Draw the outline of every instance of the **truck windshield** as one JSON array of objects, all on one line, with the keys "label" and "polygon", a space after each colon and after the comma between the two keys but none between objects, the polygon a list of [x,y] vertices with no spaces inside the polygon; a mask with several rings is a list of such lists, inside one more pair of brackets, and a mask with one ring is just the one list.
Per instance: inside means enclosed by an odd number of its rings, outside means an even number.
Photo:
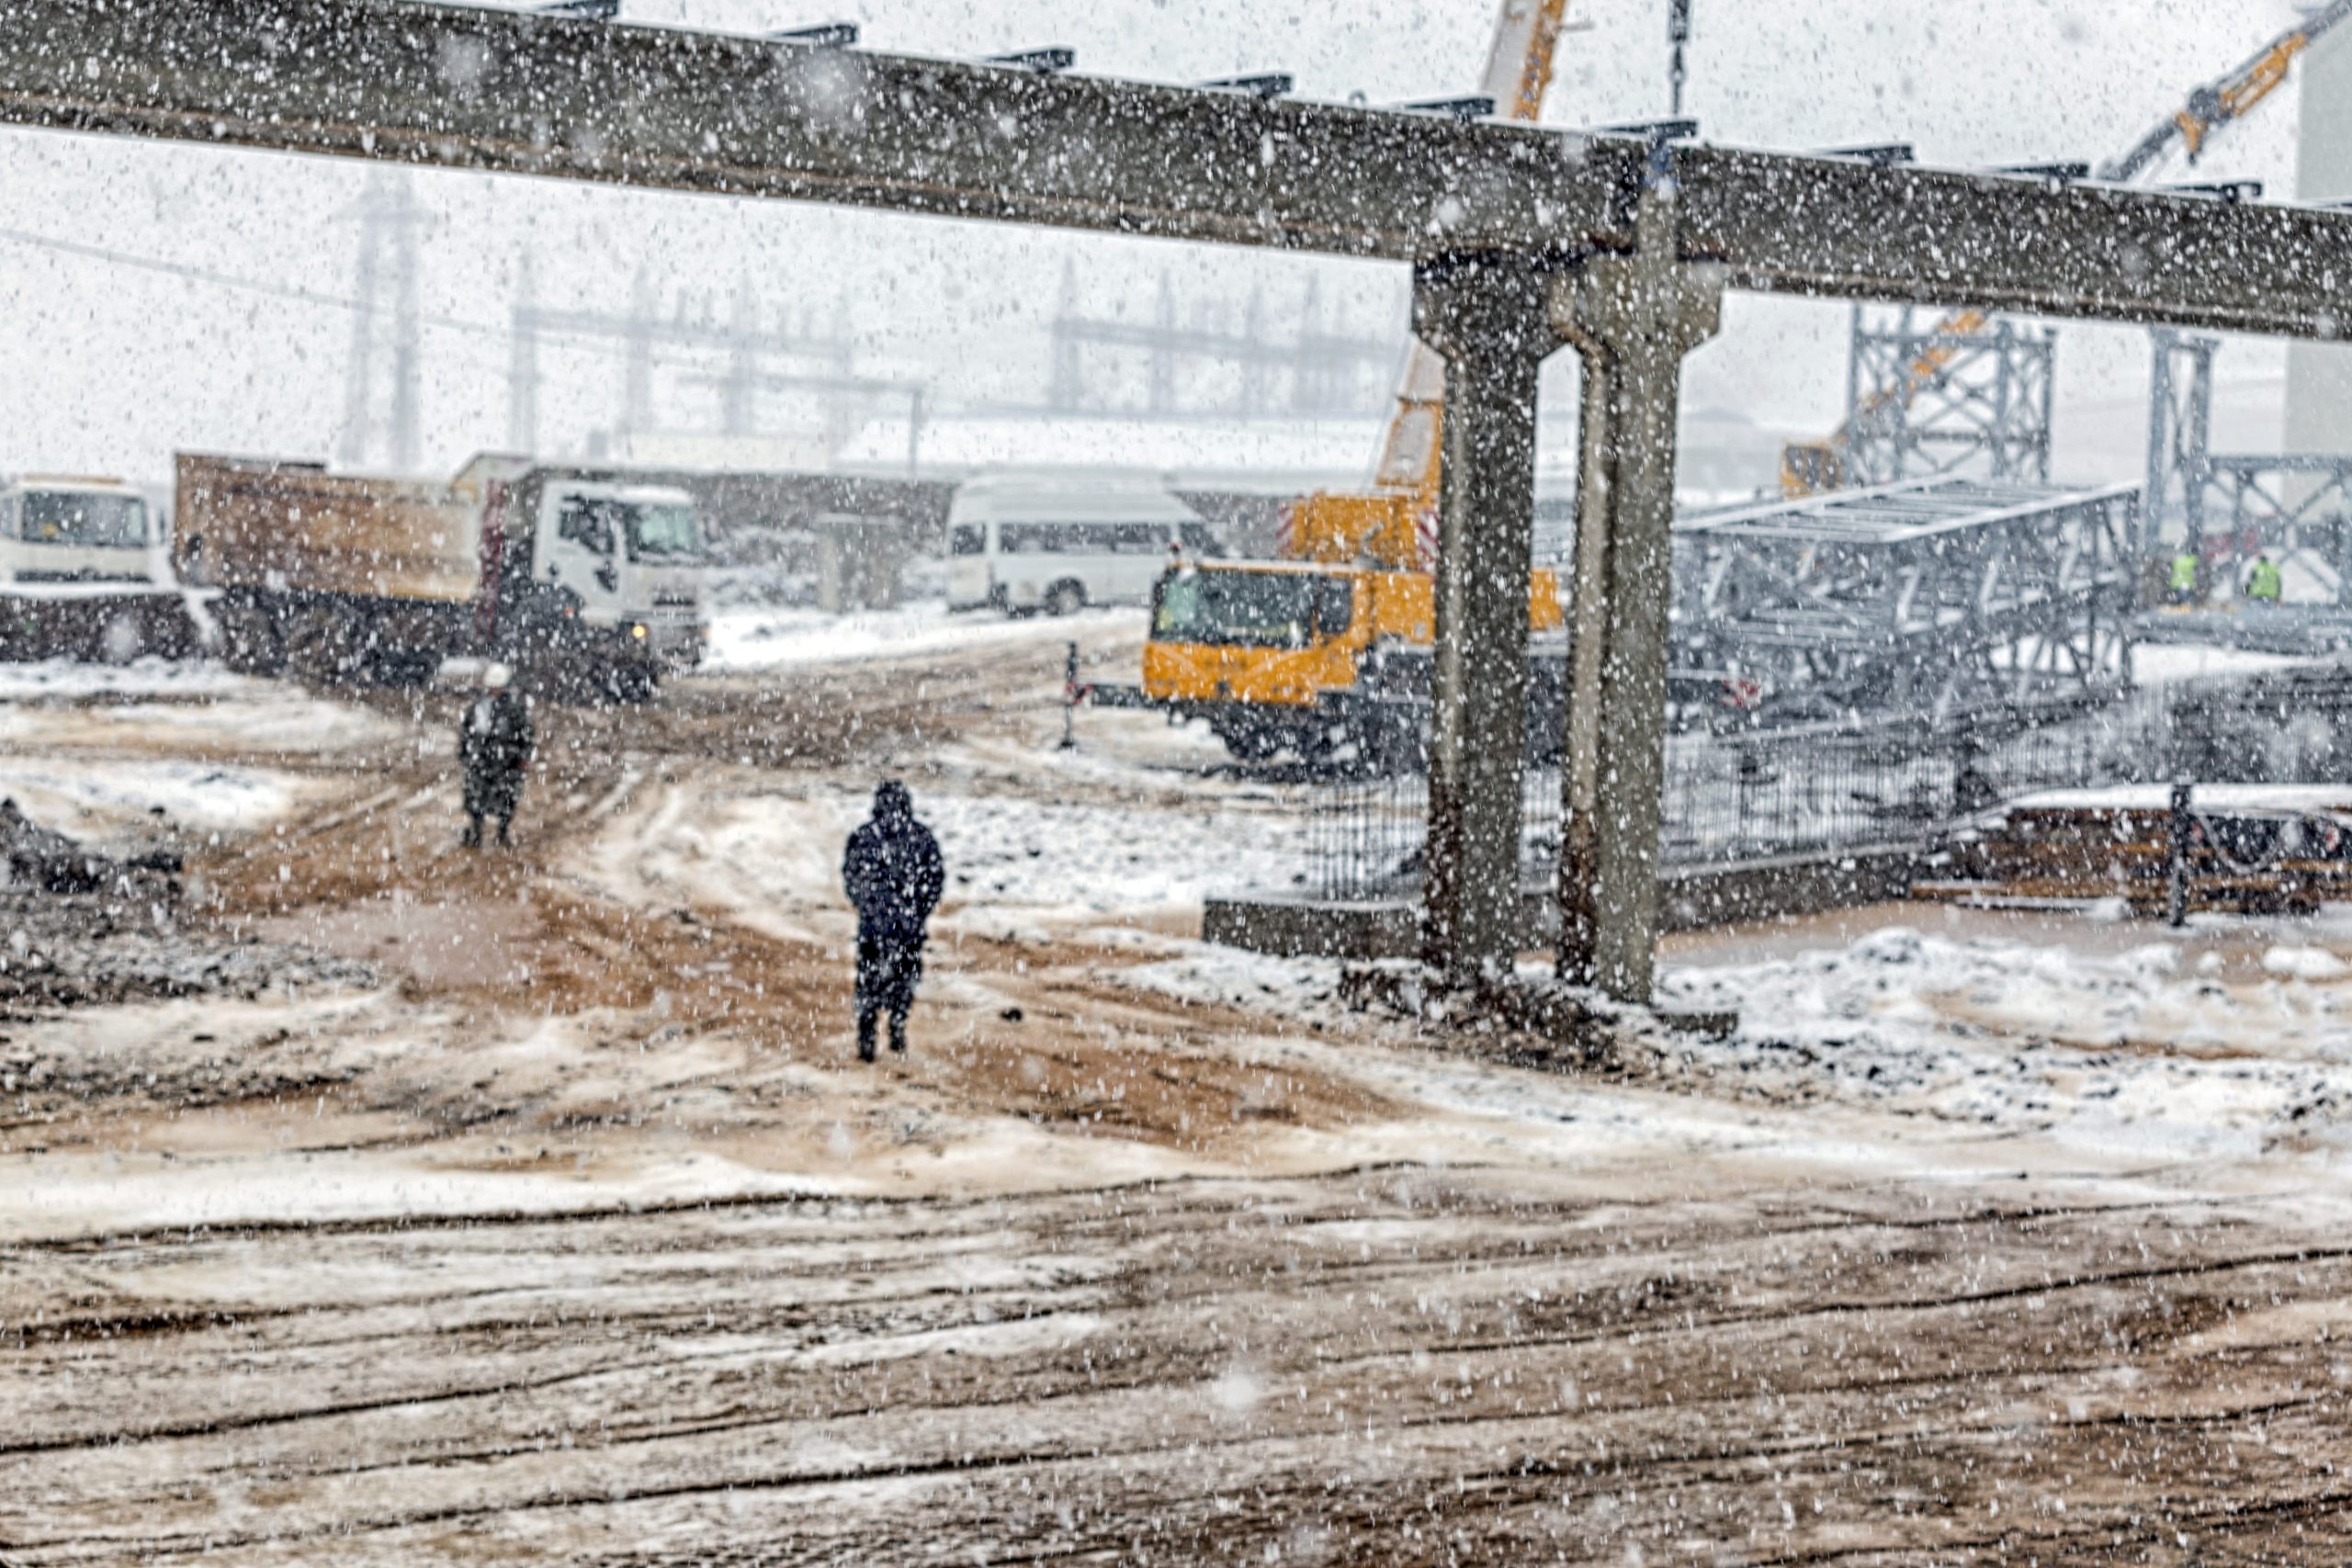
[{"label": "truck windshield", "polygon": [[1158,642],[1305,648],[1318,624],[1326,636],[1346,629],[1352,613],[1352,585],[1345,579],[1304,573],[1177,569],[1162,576],[1155,591],[1151,637]]},{"label": "truck windshield", "polygon": [[654,505],[631,508],[628,529],[632,558],[690,558],[700,555],[700,539],[694,508],[684,505]]},{"label": "truck windshield", "polygon": [[148,542],[145,502],[136,497],[74,491],[29,491],[23,497],[20,538],[28,542],[88,547],[142,547]]}]

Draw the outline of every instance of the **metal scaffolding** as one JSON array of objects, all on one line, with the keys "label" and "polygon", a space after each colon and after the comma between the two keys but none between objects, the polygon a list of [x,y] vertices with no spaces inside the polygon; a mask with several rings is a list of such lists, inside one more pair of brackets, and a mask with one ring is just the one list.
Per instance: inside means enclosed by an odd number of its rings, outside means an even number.
[{"label": "metal scaffolding", "polygon": [[2210,447],[2215,339],[2160,328],[2154,332],[2148,476],[2143,554],[2185,549],[2199,557],[2204,575],[2201,598],[2230,597],[2256,557],[2267,554],[2283,568],[2300,567],[2340,606],[2352,607],[2352,457],[2330,454],[2213,454]]},{"label": "metal scaffolding", "polygon": [[1849,410],[1841,482],[1860,488],[1924,476],[1963,474],[1986,479],[2048,483],[2055,333],[1996,318],[1981,331],[1945,333],[1907,306],[1890,313],[1855,307],[1849,363]]},{"label": "metal scaffolding", "polygon": [[1942,478],[1715,513],[1676,529],[1675,655],[1681,681],[1755,692],[1781,717],[1826,717],[1860,712],[1940,716],[1991,705],[2104,695],[2126,682],[2134,592],[2132,535],[2138,493],[2132,486],[2081,491]]}]

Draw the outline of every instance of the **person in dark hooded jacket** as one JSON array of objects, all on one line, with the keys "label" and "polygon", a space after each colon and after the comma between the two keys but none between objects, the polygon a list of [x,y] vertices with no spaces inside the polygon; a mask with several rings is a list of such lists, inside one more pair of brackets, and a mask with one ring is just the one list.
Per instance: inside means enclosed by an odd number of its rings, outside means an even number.
[{"label": "person in dark hooded jacket", "polygon": [[461,840],[468,849],[480,847],[485,818],[495,819],[497,843],[506,845],[535,745],[534,725],[525,698],[510,689],[511,672],[504,664],[492,664],[484,671],[482,694],[467,706],[460,727],[458,749],[463,773],[463,806],[469,821]]},{"label": "person in dark hooded jacket", "polygon": [[870,1063],[876,1056],[876,1024],[880,1014],[888,1013],[890,1049],[904,1052],[906,1024],[921,974],[927,923],[944,890],[944,863],[934,835],[914,817],[910,795],[902,783],[886,781],[876,789],[872,818],[849,836],[843,861],[843,886],[859,916],[855,1002],[860,1059]]}]

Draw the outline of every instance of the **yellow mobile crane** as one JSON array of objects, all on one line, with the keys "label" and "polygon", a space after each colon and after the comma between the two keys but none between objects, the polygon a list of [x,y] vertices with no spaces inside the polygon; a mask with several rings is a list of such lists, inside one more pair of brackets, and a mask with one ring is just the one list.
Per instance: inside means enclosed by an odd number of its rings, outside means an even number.
[{"label": "yellow mobile crane", "polygon": [[[2124,153],[2098,168],[2096,177],[2104,182],[2124,184],[2133,181],[2178,146],[2193,165],[2215,132],[2242,118],[2286,82],[2293,62],[2324,36],[2352,17],[2352,0],[2334,0],[2272,40],[2231,72],[2193,90],[2181,108],[2154,128]],[[1927,346],[1894,385],[1878,389],[1858,405],[1843,426],[1824,442],[1786,445],[1782,454],[1781,489],[1792,500],[1844,487],[1853,431],[1892,406],[1905,405],[1943,370],[1969,337],[1990,324],[1985,310],[1969,306],[1951,311],[1936,323]]]},{"label": "yellow mobile crane", "polygon": [[[1264,758],[1287,748],[1313,759],[1348,742],[1385,753],[1417,745],[1419,710],[1413,705],[1433,636],[1431,558],[1440,488],[1443,360],[1417,340],[1412,344],[1369,491],[1314,494],[1294,504],[1283,519],[1280,562],[1187,562],[1171,569],[1157,591],[1140,693],[1088,687],[1097,703],[1138,703],[1206,719],[1236,755]],[[1503,0],[1480,92],[1502,118],[1537,119],[1551,81],[1567,0]],[[1538,571],[1531,596],[1531,627],[1557,632],[1563,619],[1554,574]]]}]

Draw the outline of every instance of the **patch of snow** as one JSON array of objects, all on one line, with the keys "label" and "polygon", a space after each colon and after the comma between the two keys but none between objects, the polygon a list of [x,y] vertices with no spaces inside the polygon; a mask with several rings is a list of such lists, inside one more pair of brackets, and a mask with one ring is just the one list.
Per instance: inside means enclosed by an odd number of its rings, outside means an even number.
[{"label": "patch of snow", "polygon": [[219,662],[202,660],[169,660],[149,656],[119,666],[63,660],[0,664],[0,702],[107,695],[198,696],[254,695],[268,692],[271,683],[235,673]]},{"label": "patch of snow", "polygon": [[[2352,811],[2352,786],[2323,784],[2202,784],[2193,787],[2191,809],[2201,812],[2267,811],[2293,812]],[[2044,790],[2007,801],[1988,816],[2018,809],[2165,811],[2170,809],[2171,784],[2154,784]]]},{"label": "patch of snow", "polygon": [[2270,948],[2262,956],[2261,966],[2267,973],[2302,981],[2330,981],[2341,979],[2352,971],[2342,959],[2324,950],[2312,947],[2281,945]]},{"label": "patch of snow", "polygon": [[2162,942],[2103,958],[2052,946],[1979,939],[1957,942],[1889,928],[1843,947],[1769,963],[1668,971],[1661,990],[1671,1006],[1737,1010],[1741,1026],[1730,1040],[1693,1042],[1688,1052],[1696,1071],[1776,1098],[1856,1101],[2010,1133],[2038,1129],[2076,1140],[2182,1157],[2254,1154],[2290,1135],[2313,1135],[2340,1116],[2352,1136],[2352,1117],[2332,1111],[2312,1121],[2312,1106],[2352,1105],[2352,997],[2268,983],[2229,985],[2200,964],[2183,976],[2178,948]]},{"label": "patch of snow", "polygon": [[2259,674],[2326,661],[2323,659],[2273,654],[2227,647],[2190,644],[2165,644],[2143,641],[2135,644],[2132,650],[2132,676],[2135,682],[2148,686],[2197,679]]},{"label": "patch of snow", "polygon": [[136,822],[215,831],[241,831],[258,828],[284,815],[295,802],[304,782],[292,775],[256,769],[175,761],[44,759],[0,757],[0,795],[15,799],[38,822],[77,836],[94,829],[102,832]]},{"label": "patch of snow", "polygon": [[[1135,609],[1096,609],[1066,617],[1012,617],[994,610],[950,611],[944,601],[925,601],[891,609],[835,615],[809,608],[763,607],[718,611],[713,616],[704,669],[718,672],[935,654],[967,649],[1035,648],[1041,657],[1057,653],[1060,643],[1140,627],[1142,612]],[[1057,680],[1062,669],[1057,659],[1041,665],[1041,678]]]}]

